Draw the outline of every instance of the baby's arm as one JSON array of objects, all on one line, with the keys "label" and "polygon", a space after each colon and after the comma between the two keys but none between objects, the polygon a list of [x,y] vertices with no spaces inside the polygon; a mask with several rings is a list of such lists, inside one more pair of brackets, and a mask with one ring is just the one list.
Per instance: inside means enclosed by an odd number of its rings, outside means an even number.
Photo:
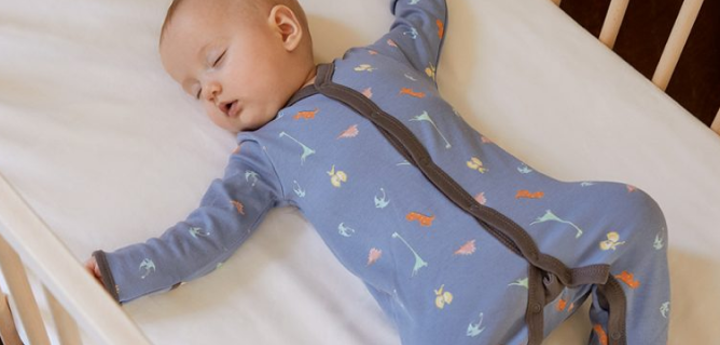
[{"label": "baby's arm", "polygon": [[390,32],[373,44],[369,48],[394,57],[400,57],[430,79],[435,80],[435,71],[439,58],[447,27],[447,8],[445,0],[391,0],[391,11],[395,16],[395,20],[391,26]]},{"label": "baby's arm", "polygon": [[160,238],[153,238],[144,243],[134,244],[110,253],[99,251],[93,253],[93,258],[86,263],[86,267],[96,276],[115,299],[122,303],[150,293],[167,290],[181,283],[209,273],[230,256],[250,235],[271,208],[276,207],[282,194],[279,182],[265,154],[256,142],[242,142],[241,151],[231,157],[224,178],[213,181],[199,207],[188,216],[186,220],[170,228]]}]

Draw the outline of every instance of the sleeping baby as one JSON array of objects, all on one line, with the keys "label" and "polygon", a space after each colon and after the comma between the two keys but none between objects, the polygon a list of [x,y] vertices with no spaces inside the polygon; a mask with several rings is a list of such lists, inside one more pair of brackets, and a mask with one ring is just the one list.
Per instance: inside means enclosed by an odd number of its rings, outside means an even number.
[{"label": "sleeping baby", "polygon": [[111,252],[97,251],[85,265],[120,304],[154,292],[165,291],[214,270],[245,242],[272,208],[293,205],[312,223],[338,260],[364,283],[388,318],[393,321],[403,344],[538,344],[590,296],[591,344],[666,344],[670,304],[666,224],[659,206],[645,192],[626,184],[606,182],[560,182],[523,163],[470,127],[440,95],[436,82],[437,66],[448,24],[445,0],[388,0],[395,19],[388,33],[369,46],[352,48],[330,63],[315,65],[307,19],[297,0],[174,0],[161,33],[160,53],[165,70],[188,93],[202,103],[212,122],[237,135],[237,147],[230,157],[223,178],[213,181],[196,210],[158,237]]}]

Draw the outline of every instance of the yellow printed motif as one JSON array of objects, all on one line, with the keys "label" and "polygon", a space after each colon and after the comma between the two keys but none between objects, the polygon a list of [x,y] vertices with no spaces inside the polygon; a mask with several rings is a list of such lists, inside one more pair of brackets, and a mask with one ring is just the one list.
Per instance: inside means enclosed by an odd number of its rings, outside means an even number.
[{"label": "yellow printed motif", "polygon": [[434,67],[432,64],[431,62],[428,67],[425,70],[426,74],[432,79],[435,80],[436,74],[435,75],[436,71],[435,65]]},{"label": "yellow printed motif", "polygon": [[481,160],[475,157],[471,157],[471,160],[466,162],[468,168],[475,170],[477,170],[481,173],[484,173],[488,171],[488,169],[484,167],[482,162]]},{"label": "yellow printed motif", "polygon": [[335,167],[333,164],[331,171],[327,172],[331,177],[331,182],[333,186],[340,188],[342,183],[347,181],[347,176],[345,172],[341,171],[335,171]]},{"label": "yellow printed motif", "polygon": [[434,290],[436,297],[435,303],[437,308],[442,309],[446,306],[444,305],[446,304],[450,305],[453,299],[453,295],[449,292],[447,291],[443,291],[444,287],[444,283],[440,288],[439,290]]},{"label": "yellow printed motif", "polygon": [[613,232],[609,232],[607,235],[608,240],[602,241],[601,241],[599,245],[602,251],[612,250],[616,250],[618,245],[626,244],[625,243],[625,241],[619,242],[620,237],[618,233],[614,231]]}]

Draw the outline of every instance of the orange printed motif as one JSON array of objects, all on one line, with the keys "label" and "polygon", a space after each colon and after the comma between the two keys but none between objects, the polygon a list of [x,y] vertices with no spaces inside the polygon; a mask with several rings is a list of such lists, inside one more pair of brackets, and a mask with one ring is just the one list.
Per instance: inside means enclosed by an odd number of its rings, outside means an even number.
[{"label": "orange printed motif", "polygon": [[369,99],[371,99],[373,95],[371,86],[370,88],[369,86],[368,88],[362,91],[362,94]]},{"label": "orange printed motif", "polygon": [[631,185],[626,185],[626,187],[628,191],[628,193],[631,193],[635,191],[636,189],[637,188]]},{"label": "orange printed motif", "polygon": [[485,205],[487,201],[486,196],[485,198],[484,192],[478,193],[480,194],[475,195],[474,199],[480,203],[481,205]]},{"label": "orange printed motif", "polygon": [[373,264],[378,260],[379,260],[382,255],[382,250],[376,249],[377,248],[372,248],[369,253],[368,258],[367,266],[369,266]]},{"label": "orange printed motif", "polygon": [[233,199],[232,203],[236,208],[238,213],[242,214],[240,215],[245,215],[244,212],[244,205],[238,201],[234,201]]},{"label": "orange printed motif", "polygon": [[377,51],[372,50],[368,50],[368,53],[371,55],[376,55],[378,54]]},{"label": "orange printed motif", "polygon": [[426,216],[416,212],[411,212],[406,215],[406,219],[409,221],[413,221],[418,220],[421,226],[431,226],[432,222],[435,218],[435,216]]},{"label": "orange printed motif", "polygon": [[312,111],[301,111],[296,114],[293,118],[296,120],[303,118],[307,120],[308,119],[313,119],[316,113],[318,112],[318,108],[314,108],[316,109]]},{"label": "orange printed motif", "polygon": [[398,47],[396,43],[391,39],[388,39],[387,42],[388,45],[396,48]]},{"label": "orange printed motif", "polygon": [[558,301],[557,305],[556,303],[556,310],[558,311],[562,311],[566,308],[567,304],[567,301],[561,298]]},{"label": "orange printed motif", "polygon": [[514,198],[518,199],[522,198],[535,199],[539,199],[543,197],[544,193],[540,191],[533,193],[527,190],[519,190]]},{"label": "orange printed motif", "polygon": [[444,25],[442,21],[438,19],[437,18],[436,23],[438,27],[438,35],[441,40],[443,38],[444,30]]},{"label": "orange printed motif", "polygon": [[602,345],[607,345],[608,343],[608,338],[606,332],[605,332],[600,324],[595,324],[593,328],[597,336],[598,336],[599,342]]},{"label": "orange printed motif", "polygon": [[351,138],[356,136],[359,134],[359,130],[357,128],[357,124],[353,125],[349,127],[339,135],[336,139],[345,138]]},{"label": "orange printed motif", "polygon": [[627,284],[630,288],[635,289],[639,287],[640,286],[640,282],[638,280],[634,280],[634,274],[626,271],[622,271],[620,275],[615,275],[615,279],[616,278]]},{"label": "orange printed motif", "polygon": [[401,88],[400,94],[405,94],[418,98],[423,98],[425,97],[425,93],[421,92],[416,92],[409,88]]},{"label": "orange printed motif", "polygon": [[456,251],[453,253],[456,255],[468,255],[473,254],[476,250],[475,241],[477,240],[470,240],[463,245]]},{"label": "orange printed motif", "polygon": [[233,150],[233,154],[239,154],[241,151],[241,145],[239,145]]}]

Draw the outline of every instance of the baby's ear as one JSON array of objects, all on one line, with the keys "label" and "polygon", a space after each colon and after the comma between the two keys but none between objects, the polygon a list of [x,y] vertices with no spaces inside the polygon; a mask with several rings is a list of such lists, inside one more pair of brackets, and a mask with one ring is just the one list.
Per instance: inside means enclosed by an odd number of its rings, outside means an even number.
[{"label": "baby's ear", "polygon": [[303,28],[298,18],[291,9],[284,5],[275,5],[272,9],[268,19],[272,29],[282,38],[283,44],[287,51],[294,51],[299,46],[303,36]]}]

